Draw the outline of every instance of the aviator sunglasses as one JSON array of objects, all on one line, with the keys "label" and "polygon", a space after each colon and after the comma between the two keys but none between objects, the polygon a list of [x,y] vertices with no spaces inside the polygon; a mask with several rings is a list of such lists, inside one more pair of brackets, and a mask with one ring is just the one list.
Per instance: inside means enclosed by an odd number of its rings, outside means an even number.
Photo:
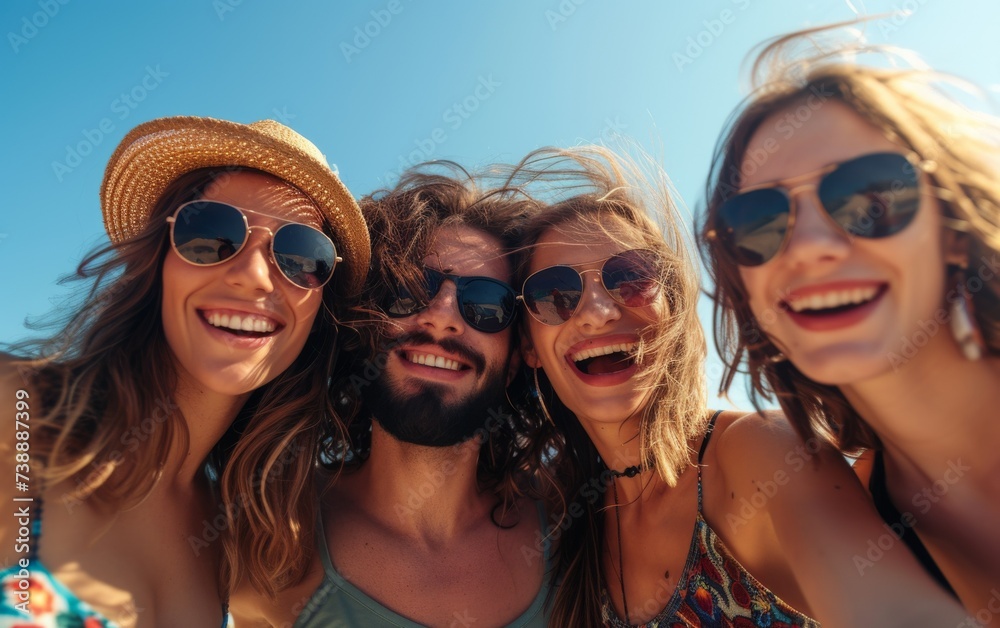
[{"label": "aviator sunglasses", "polygon": [[320,288],[330,280],[337,262],[342,261],[331,239],[321,231],[312,227],[273,216],[267,216],[286,223],[273,231],[266,227],[249,225],[247,214],[268,215],[216,201],[197,200],[182,205],[167,220],[171,225],[171,240],[173,248],[182,259],[195,266],[211,266],[223,263],[239,254],[247,243],[251,229],[264,229],[271,234],[270,248],[272,259],[283,275],[292,283],[306,289]]},{"label": "aviator sunglasses", "polygon": [[486,333],[496,333],[506,329],[511,323],[515,315],[516,293],[507,283],[489,277],[471,276],[464,277],[445,273],[426,267],[423,270],[423,284],[427,297],[427,302],[419,300],[404,286],[398,285],[394,291],[393,298],[385,309],[386,315],[396,318],[406,317],[425,309],[431,300],[435,297],[446,280],[451,280],[456,286],[456,295],[459,311],[464,321],[476,330]]},{"label": "aviator sunglasses", "polygon": [[[914,157],[892,152],[882,152],[865,155],[828,166],[822,169],[787,179],[783,183],[792,185],[752,187],[726,200],[719,208],[707,237],[720,243],[723,251],[739,265],[749,267],[762,265],[775,257],[786,245],[795,221],[797,204],[793,199],[797,191],[814,189],[826,216],[838,227],[850,235],[870,239],[884,238],[900,232],[910,224],[920,206],[919,166]],[[795,184],[795,181],[813,178],[820,174],[819,182]]]},{"label": "aviator sunglasses", "polygon": [[636,249],[622,252],[605,259],[599,269],[578,270],[569,265],[555,265],[541,269],[532,274],[524,281],[521,298],[531,316],[540,323],[552,326],[562,325],[574,315],[581,301],[584,289],[584,273],[599,272],[603,286],[613,300],[624,306],[633,308],[647,306],[653,303],[660,293],[658,256],[652,250]]}]

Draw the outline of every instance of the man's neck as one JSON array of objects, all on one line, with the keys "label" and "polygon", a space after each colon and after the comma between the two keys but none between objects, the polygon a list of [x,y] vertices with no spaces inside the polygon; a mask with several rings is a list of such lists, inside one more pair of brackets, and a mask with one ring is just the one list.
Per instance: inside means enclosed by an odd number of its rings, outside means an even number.
[{"label": "man's neck", "polygon": [[427,543],[446,543],[464,533],[468,528],[482,524],[493,506],[494,497],[478,490],[476,475],[480,443],[475,439],[450,447],[427,447],[399,441],[373,422],[371,454],[353,479],[355,497],[363,504],[370,514],[402,534]]}]

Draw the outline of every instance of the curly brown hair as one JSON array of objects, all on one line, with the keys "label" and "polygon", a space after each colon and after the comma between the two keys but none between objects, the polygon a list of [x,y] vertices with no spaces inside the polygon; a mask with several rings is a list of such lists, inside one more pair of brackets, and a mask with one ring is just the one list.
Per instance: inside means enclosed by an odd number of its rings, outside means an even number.
[{"label": "curly brown hair", "polygon": [[[393,323],[383,315],[382,307],[394,297],[396,287],[403,284],[418,298],[422,296],[423,259],[439,229],[462,225],[498,237],[507,256],[517,247],[525,221],[537,204],[517,188],[499,185],[489,171],[473,174],[453,162],[437,161],[415,166],[404,173],[394,188],[376,191],[359,201],[372,235],[372,265],[358,305],[344,322],[350,329],[345,335],[345,352],[334,377],[338,406],[347,422],[349,439],[328,439],[324,444],[324,462],[355,467],[364,463],[370,453],[372,416],[364,408],[360,393],[381,371]],[[547,495],[536,480],[541,469],[544,449],[538,438],[539,418],[512,411],[476,433],[482,448],[478,459],[477,478],[480,490],[497,494],[498,502],[494,513],[510,510],[521,495],[541,499]]]}]

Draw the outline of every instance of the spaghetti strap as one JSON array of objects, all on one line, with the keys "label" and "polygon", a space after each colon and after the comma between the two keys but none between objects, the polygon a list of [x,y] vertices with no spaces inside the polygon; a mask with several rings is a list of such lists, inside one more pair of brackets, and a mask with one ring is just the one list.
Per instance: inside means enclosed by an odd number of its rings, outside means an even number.
[{"label": "spaghetti strap", "polygon": [[698,478],[697,483],[698,505],[698,511],[699,517],[702,513],[703,497],[702,480],[702,460],[708,445],[709,441],[714,429],[716,421],[722,410],[717,410],[710,420],[704,436],[703,441],[698,454],[697,463],[697,470]]}]

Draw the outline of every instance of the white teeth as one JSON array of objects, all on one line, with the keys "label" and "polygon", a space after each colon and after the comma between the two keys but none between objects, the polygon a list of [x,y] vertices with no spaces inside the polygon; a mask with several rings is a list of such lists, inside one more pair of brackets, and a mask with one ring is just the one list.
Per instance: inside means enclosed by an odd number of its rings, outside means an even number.
[{"label": "white teeth", "polygon": [[461,366],[459,362],[438,356],[410,352],[405,355],[410,362],[422,365],[449,370],[456,371],[460,370]]},{"label": "white teeth", "polygon": [[248,314],[241,316],[237,314],[230,315],[216,312],[212,312],[205,317],[212,326],[240,331],[251,331],[259,333],[270,333],[275,331],[276,327],[276,323],[271,319],[264,317]]},{"label": "white teeth", "polygon": [[879,290],[875,287],[868,287],[833,291],[787,300],[787,304],[792,311],[799,312],[806,310],[817,310],[828,309],[853,304],[860,304],[871,300]]},{"label": "white teeth", "polygon": [[618,344],[607,345],[584,350],[572,355],[573,361],[578,362],[587,359],[619,352],[630,353],[634,350],[636,343],[622,343]]}]

